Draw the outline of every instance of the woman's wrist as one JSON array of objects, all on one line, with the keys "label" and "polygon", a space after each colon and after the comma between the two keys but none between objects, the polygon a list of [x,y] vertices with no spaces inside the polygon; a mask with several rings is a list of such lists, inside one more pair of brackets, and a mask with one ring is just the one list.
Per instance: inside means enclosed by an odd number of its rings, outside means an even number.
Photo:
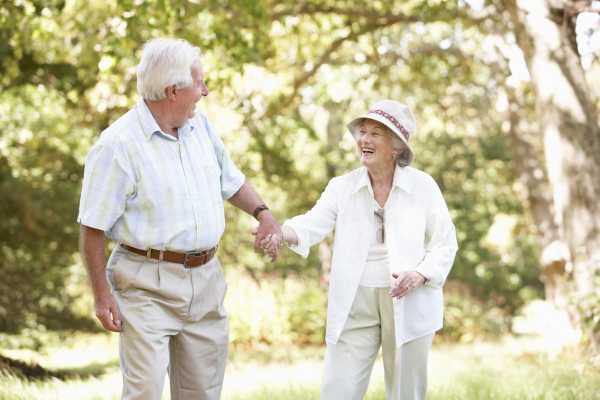
[{"label": "woman's wrist", "polygon": [[289,226],[284,226],[282,227],[283,235],[283,240],[293,245],[298,245],[298,238],[296,233],[294,229]]},{"label": "woman's wrist", "polygon": [[416,271],[413,271],[413,272],[418,279],[420,279],[420,284],[423,285],[427,280],[422,274]]}]

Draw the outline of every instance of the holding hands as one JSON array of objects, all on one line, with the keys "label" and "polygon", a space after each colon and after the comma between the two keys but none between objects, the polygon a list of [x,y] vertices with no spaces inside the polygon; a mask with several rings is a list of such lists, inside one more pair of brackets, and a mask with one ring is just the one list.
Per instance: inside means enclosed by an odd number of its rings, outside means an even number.
[{"label": "holding hands", "polygon": [[272,258],[272,263],[276,260],[279,254],[283,241],[296,245],[298,244],[298,238],[295,231],[288,226],[280,227],[282,233],[281,236],[277,234],[268,234],[259,240],[258,234],[260,226],[255,228],[254,228],[252,232],[253,235],[257,236],[255,243],[255,249],[257,248],[256,246],[257,242],[260,246],[260,247],[264,248],[267,255]]},{"label": "holding hands", "polygon": [[415,271],[405,271],[398,274],[393,272],[392,275],[395,279],[395,286],[388,293],[393,297],[399,299],[405,296],[405,295],[421,286],[425,282],[425,278],[419,273]]},{"label": "holding hands", "polygon": [[274,235],[268,235],[260,242],[260,246],[265,249],[265,253],[270,257],[273,257],[279,253],[280,247],[277,243],[276,236]]},{"label": "holding hands", "polygon": [[[283,243],[283,233],[279,224],[273,218],[262,221],[261,219],[259,226],[252,231],[252,234],[256,236],[254,246],[255,252],[259,251],[261,246],[266,249],[267,244],[270,249],[266,251],[267,255],[271,258],[271,264],[278,258],[280,248]],[[265,214],[264,212],[260,214]]]},{"label": "holding hands", "polygon": [[[267,234],[259,243],[260,247],[264,248],[267,255],[272,258],[271,263],[273,263],[277,259],[283,240],[276,234]],[[252,235],[257,235],[258,231],[258,227],[252,231]],[[256,242],[258,242],[258,238],[257,236]]]}]

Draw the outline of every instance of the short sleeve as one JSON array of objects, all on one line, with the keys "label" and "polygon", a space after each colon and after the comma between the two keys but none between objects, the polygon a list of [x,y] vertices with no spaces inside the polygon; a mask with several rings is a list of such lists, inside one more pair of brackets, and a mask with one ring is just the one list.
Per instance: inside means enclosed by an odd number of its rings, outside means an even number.
[{"label": "short sleeve", "polygon": [[221,195],[223,200],[226,200],[233,196],[241,187],[245,181],[245,176],[237,167],[229,157],[222,140],[210,120],[204,116],[205,127],[210,137],[211,142],[213,146],[221,172]]},{"label": "short sleeve", "polygon": [[127,200],[135,191],[135,185],[134,180],[126,165],[117,155],[111,147],[97,144],[92,149],[87,158],[84,173],[84,177],[79,209],[78,222],[86,226],[105,231],[110,231],[115,223],[124,213]]}]

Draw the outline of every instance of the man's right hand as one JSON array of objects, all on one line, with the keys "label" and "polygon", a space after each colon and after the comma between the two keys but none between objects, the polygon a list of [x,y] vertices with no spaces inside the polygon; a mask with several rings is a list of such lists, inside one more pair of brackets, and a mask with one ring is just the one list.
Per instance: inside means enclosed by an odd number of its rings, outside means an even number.
[{"label": "man's right hand", "polygon": [[114,332],[122,332],[123,330],[116,301],[115,300],[113,295],[107,291],[103,293],[95,296],[95,310],[96,316],[101,322],[106,330]]},{"label": "man's right hand", "polygon": [[96,315],[106,329],[113,332],[122,332],[120,317],[116,302],[113,296],[109,291],[107,285],[105,272],[104,249],[104,231],[83,225],[81,226],[80,249],[89,274],[94,295]]}]

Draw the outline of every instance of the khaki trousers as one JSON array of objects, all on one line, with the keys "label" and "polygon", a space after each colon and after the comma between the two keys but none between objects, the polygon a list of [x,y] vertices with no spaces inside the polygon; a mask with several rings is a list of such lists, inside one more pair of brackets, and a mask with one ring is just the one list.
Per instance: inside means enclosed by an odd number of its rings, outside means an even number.
[{"label": "khaki trousers", "polygon": [[427,392],[427,360],[434,333],[425,336],[396,347],[393,302],[388,288],[372,288],[359,286],[348,317],[337,343],[327,347],[322,382],[321,400],[358,400],[363,399],[367,391],[372,369],[381,345],[383,356],[386,400],[425,400]]},{"label": "khaki trousers", "polygon": [[226,285],[217,256],[203,266],[186,269],[180,264],[163,262],[128,252],[119,245],[113,252],[108,264],[107,276],[113,288],[124,330],[120,335],[120,362],[123,379],[122,399],[161,400],[165,376],[168,368],[172,400],[215,400],[220,398],[226,364],[229,340],[229,320],[223,305]]}]

